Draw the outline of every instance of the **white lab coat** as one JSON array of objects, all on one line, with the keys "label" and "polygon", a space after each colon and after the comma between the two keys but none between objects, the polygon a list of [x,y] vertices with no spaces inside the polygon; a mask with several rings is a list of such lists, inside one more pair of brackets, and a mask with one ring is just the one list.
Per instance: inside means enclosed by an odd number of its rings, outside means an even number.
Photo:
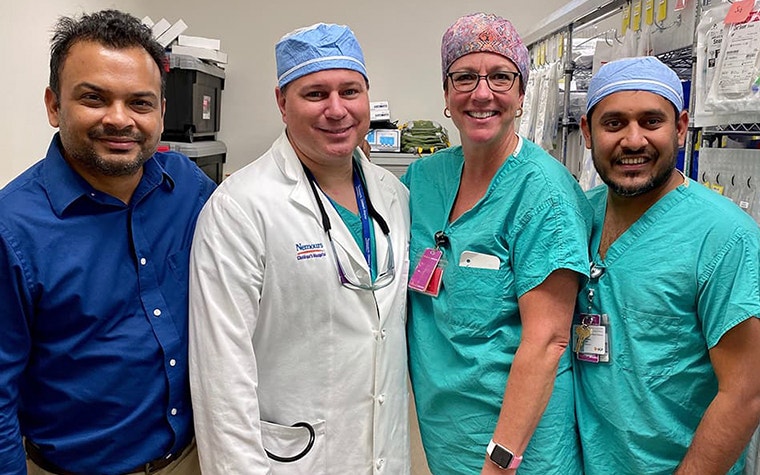
[{"label": "white lab coat", "polygon": [[[198,220],[192,251],[190,286],[190,376],[197,438],[203,475],[308,474],[408,474],[410,470],[406,344],[405,332],[409,221],[407,189],[389,172],[360,158],[371,202],[390,227],[397,275],[391,285],[377,291],[351,290],[340,286],[335,261],[309,182],[284,132],[263,156],[224,181],[206,204]],[[321,196],[332,225],[331,236],[348,254],[341,263],[352,262],[356,272],[369,272],[363,254],[326,196]],[[299,462],[275,463],[265,455],[264,449],[281,456],[297,455],[308,443],[307,429],[288,427],[302,420],[311,424],[317,433],[313,449]],[[375,222],[378,273],[383,270],[388,249],[384,235]]]}]

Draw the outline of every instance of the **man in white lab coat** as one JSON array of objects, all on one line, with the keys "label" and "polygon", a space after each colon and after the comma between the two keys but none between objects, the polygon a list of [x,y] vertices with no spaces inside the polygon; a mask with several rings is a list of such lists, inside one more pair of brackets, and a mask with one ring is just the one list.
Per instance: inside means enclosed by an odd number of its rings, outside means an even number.
[{"label": "man in white lab coat", "polygon": [[369,128],[368,80],[361,49],[352,31],[343,25],[317,24],[285,35],[276,46],[278,84],[275,93],[286,129],[263,156],[224,181],[202,211],[193,243],[190,298],[190,376],[199,451],[203,474],[406,474],[410,471],[405,327],[409,221],[407,191],[391,173],[370,163],[358,147]]}]

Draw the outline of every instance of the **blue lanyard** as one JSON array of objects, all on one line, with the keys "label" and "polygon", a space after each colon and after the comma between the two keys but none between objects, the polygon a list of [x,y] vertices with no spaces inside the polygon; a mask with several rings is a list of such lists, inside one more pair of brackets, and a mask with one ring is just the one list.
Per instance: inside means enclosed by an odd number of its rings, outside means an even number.
[{"label": "blue lanyard", "polygon": [[353,180],[355,195],[359,211],[359,216],[361,220],[362,228],[363,252],[364,256],[369,268],[372,266],[372,248],[369,212],[362,183],[355,163],[354,162],[353,173]]}]

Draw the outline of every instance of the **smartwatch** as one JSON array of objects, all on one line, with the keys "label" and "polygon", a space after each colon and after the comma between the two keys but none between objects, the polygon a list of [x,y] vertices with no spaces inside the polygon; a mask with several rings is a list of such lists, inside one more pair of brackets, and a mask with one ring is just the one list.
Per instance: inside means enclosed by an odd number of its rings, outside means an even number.
[{"label": "smartwatch", "polygon": [[510,450],[496,443],[492,439],[487,446],[487,453],[491,461],[500,468],[505,470],[508,469],[517,469],[523,460],[523,456],[517,456]]}]

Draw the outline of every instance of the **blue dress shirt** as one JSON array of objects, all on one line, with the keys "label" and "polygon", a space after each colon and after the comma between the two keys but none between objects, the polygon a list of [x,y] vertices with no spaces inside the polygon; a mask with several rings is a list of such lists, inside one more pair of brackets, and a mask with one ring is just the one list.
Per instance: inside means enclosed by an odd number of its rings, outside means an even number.
[{"label": "blue dress shirt", "polygon": [[174,152],[157,153],[144,164],[144,174],[129,204],[96,190],[70,168],[62,156],[59,135],[54,136],[46,157],[0,190],[0,434],[0,474],[26,474],[21,434],[37,444],[47,460],[67,471],[90,474],[123,474],[147,462],[183,449],[193,436],[187,361],[187,298],[189,252],[197,216],[215,186],[188,158]]}]

